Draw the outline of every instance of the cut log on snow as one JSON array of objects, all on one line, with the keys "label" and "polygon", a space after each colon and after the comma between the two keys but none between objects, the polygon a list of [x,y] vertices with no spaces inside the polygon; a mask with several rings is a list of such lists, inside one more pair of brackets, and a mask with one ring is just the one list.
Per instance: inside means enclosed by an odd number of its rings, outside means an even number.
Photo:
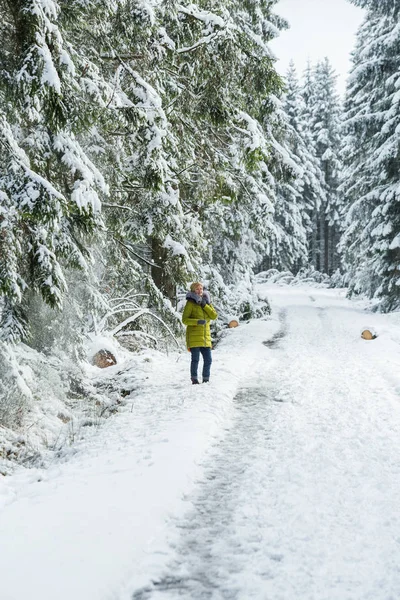
[{"label": "cut log on snow", "polygon": [[363,339],[367,340],[371,340],[376,339],[377,336],[374,333],[367,329],[366,329],[362,331],[361,336]]},{"label": "cut log on snow", "polygon": [[237,320],[234,319],[232,320],[228,323],[228,327],[230,328],[234,328],[238,327],[239,324]]},{"label": "cut log on snow", "polygon": [[104,349],[102,349],[96,353],[93,358],[93,364],[100,368],[104,368],[112,366],[117,363],[115,356],[109,351]]}]

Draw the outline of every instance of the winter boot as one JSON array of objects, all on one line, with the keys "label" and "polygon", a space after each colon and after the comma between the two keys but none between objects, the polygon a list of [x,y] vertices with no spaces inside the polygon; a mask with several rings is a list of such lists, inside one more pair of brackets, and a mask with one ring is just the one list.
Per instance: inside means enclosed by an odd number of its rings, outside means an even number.
[{"label": "winter boot", "polygon": [[199,383],[198,379],[192,378],[192,384],[199,384]]},{"label": "winter boot", "polygon": [[209,378],[203,378],[202,383],[208,383],[209,382]]}]

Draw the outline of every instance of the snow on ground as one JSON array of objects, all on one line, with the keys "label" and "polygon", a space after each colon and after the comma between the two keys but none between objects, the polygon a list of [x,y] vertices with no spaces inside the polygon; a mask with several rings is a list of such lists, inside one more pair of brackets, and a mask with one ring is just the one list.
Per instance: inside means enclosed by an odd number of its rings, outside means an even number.
[{"label": "snow on ground", "polygon": [[[283,600],[393,600],[400,597],[400,464],[398,460],[400,425],[400,315],[367,314],[361,306],[344,298],[344,291],[264,285],[259,288],[273,303],[273,318],[250,322],[228,332],[213,353],[212,382],[191,387],[188,375],[189,355],[173,353],[167,357],[151,352],[106,370],[102,376],[119,378],[122,389],[133,389],[124,408],[77,447],[75,455],[44,470],[24,470],[0,479],[0,562],[1,600],[154,600],[180,598]],[[379,336],[371,342],[359,338],[363,327],[374,328]]]}]

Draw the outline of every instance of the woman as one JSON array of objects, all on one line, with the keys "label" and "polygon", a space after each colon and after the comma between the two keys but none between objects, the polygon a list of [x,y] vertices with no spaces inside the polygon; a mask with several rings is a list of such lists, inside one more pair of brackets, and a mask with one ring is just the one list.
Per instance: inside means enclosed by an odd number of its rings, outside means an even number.
[{"label": "woman", "polygon": [[184,309],[182,318],[183,324],[187,327],[186,334],[187,347],[191,353],[191,362],[190,371],[192,384],[198,384],[198,369],[200,354],[202,354],[203,360],[202,383],[209,382],[210,374],[210,369],[212,361],[211,352],[212,342],[211,344],[210,321],[217,319],[217,314],[211,303],[209,293],[203,289],[203,284],[196,282],[190,286],[190,291],[186,296],[187,302]]}]

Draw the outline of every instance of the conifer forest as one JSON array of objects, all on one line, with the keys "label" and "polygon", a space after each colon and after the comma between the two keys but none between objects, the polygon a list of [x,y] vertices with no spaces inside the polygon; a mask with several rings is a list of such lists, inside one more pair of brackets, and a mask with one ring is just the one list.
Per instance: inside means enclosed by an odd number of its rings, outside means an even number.
[{"label": "conifer forest", "polygon": [[338,97],[335,71],[327,58],[298,74],[293,63],[284,77],[278,74],[269,43],[289,26],[279,15],[279,0],[0,0],[1,64],[0,97],[0,397],[8,399],[0,408],[0,422],[10,427],[21,418],[20,393],[24,352],[33,351],[65,365],[78,363],[88,338],[112,332],[122,343],[128,331],[132,349],[158,343],[161,348],[173,346],[183,331],[178,305],[192,281],[205,281],[222,315],[256,316],[261,309],[253,290],[254,274],[272,269],[307,276],[329,276],[331,285],[348,289],[349,296],[364,295],[374,301],[376,309],[386,313],[400,308],[400,9],[399,0],[350,0],[365,10],[365,17],[356,39],[345,98]]}]

